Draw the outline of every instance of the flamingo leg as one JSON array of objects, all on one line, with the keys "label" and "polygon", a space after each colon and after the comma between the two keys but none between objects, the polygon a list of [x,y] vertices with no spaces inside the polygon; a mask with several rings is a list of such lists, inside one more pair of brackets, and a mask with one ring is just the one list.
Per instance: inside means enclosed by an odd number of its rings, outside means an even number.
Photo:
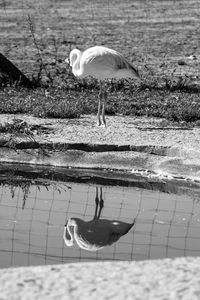
[{"label": "flamingo leg", "polygon": [[107,97],[107,93],[108,92],[104,91],[104,94],[102,108],[102,120],[104,125],[106,126],[105,110],[105,108]]},{"label": "flamingo leg", "polygon": [[100,187],[100,202],[99,203],[100,207],[99,212],[97,218],[99,219],[103,208],[104,206],[104,201],[102,197],[102,187]]},{"label": "flamingo leg", "polygon": [[101,112],[100,114],[101,106],[102,92],[102,83],[100,80],[100,85],[99,96],[98,111],[97,115],[98,121],[98,125],[99,127],[102,123],[101,122],[100,116]]},{"label": "flamingo leg", "polygon": [[94,218],[92,219],[97,219],[97,214],[99,202],[98,189],[96,186],[96,190],[95,205],[95,211]]}]

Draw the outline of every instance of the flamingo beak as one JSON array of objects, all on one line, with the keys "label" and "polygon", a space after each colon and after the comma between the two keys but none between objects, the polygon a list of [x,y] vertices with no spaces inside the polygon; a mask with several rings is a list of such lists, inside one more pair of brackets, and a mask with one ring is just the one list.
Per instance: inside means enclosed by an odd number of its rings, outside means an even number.
[{"label": "flamingo beak", "polygon": [[70,64],[69,58],[65,59],[65,62],[68,64]]}]

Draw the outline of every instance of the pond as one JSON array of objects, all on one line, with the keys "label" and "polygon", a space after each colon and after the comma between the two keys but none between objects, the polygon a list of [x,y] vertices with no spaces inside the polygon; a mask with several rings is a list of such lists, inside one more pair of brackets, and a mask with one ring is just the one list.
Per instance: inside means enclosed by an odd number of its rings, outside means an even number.
[{"label": "pond", "polygon": [[43,170],[43,177],[38,178],[38,173],[24,172],[19,173],[19,171],[10,167],[9,172],[1,169],[0,184],[0,267],[36,265],[90,261],[117,260],[141,260],[183,256],[198,256],[200,252],[200,191],[198,185],[194,188],[186,185],[178,188],[178,184],[170,185],[165,182],[155,185],[147,183],[146,188],[140,179],[128,184],[119,185],[119,181],[114,182],[108,179],[96,181],[87,175],[79,177],[83,182],[72,176],[64,176],[65,180],[60,177],[47,178],[47,171]]}]

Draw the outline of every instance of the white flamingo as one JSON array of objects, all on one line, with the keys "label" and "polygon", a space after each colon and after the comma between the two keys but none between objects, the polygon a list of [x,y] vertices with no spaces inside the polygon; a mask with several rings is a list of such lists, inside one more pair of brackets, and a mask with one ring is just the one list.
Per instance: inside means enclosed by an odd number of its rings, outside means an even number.
[{"label": "white flamingo", "polygon": [[[83,52],[77,49],[72,50],[70,53],[69,59],[64,60],[72,66],[72,71],[75,76],[79,78],[83,78],[89,76],[96,78],[100,81],[100,85],[99,100],[97,117],[98,119],[98,125],[102,124],[106,125],[105,110],[105,101],[107,97],[105,89],[103,93],[103,86],[102,81],[106,79],[113,78],[119,79],[124,78],[139,78],[139,74],[135,67],[126,60],[121,54],[114,50],[107,48],[103,46],[96,46],[89,48]],[[102,123],[100,117],[100,112],[102,106]]]},{"label": "white flamingo", "polygon": [[[134,226],[135,220],[131,224],[115,220],[100,219],[101,212],[104,204],[102,197],[102,188],[100,188],[100,201],[98,194],[98,188],[96,188],[96,194],[95,203],[96,201],[95,214],[93,220],[87,222],[79,218],[70,218],[64,227],[64,232],[63,236],[66,246],[74,246],[74,239],[80,248],[89,251],[96,251],[104,247],[112,244],[117,241],[120,237],[124,235]],[[98,205],[99,207],[99,213],[98,210]]]}]

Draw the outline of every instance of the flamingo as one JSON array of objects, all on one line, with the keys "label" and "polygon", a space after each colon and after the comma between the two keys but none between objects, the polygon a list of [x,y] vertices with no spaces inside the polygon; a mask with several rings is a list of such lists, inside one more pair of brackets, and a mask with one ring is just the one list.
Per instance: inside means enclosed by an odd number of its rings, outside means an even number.
[{"label": "flamingo", "polygon": [[[99,201],[98,188],[96,188],[96,195],[95,202],[96,204],[95,208],[95,212],[93,220],[87,222],[79,218],[70,218],[64,227],[64,232],[63,237],[64,241],[67,246],[74,246],[74,239],[78,246],[82,249],[89,251],[96,251],[106,246],[111,245],[118,240],[122,236],[126,234],[134,226],[135,220],[131,224],[115,220],[100,219],[100,217],[104,204],[102,197],[102,188],[100,188],[100,199]],[[99,205],[99,211],[97,210]]]},{"label": "flamingo", "polygon": [[[100,84],[99,98],[97,118],[99,127],[103,123],[106,127],[105,108],[105,104],[107,96],[106,91],[103,91],[103,80],[112,78],[119,79],[126,78],[124,79],[133,78],[139,78],[139,74],[136,68],[130,63],[118,52],[112,49],[102,46],[96,46],[89,48],[83,52],[77,49],[73,49],[70,53],[69,58],[64,61],[69,63],[72,68],[72,71],[75,77],[82,78],[89,76],[91,76],[98,79]],[[102,123],[100,117],[102,114]],[[102,108],[102,112],[100,113],[101,108]]]}]

